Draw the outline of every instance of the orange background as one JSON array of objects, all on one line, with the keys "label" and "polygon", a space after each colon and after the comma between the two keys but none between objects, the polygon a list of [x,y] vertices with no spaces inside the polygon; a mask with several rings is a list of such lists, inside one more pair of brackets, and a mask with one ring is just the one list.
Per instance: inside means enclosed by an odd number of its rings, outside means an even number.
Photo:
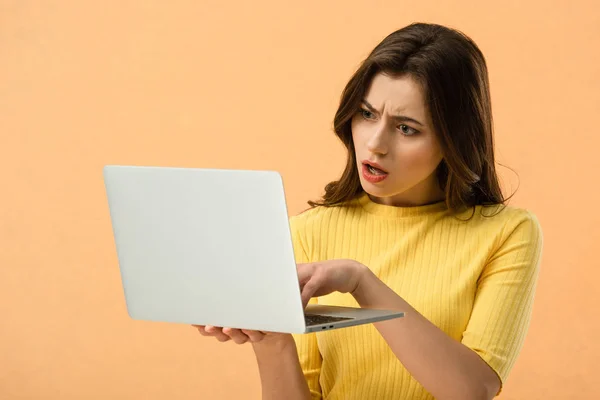
[{"label": "orange background", "polygon": [[505,388],[502,399],[600,399],[597,375],[600,331],[598,319],[600,218],[598,212],[600,97],[600,10],[596,2],[543,1],[487,3],[476,1],[367,2],[363,1],[248,2],[186,1],[50,1],[0,0],[0,359],[0,399],[258,399],[261,393],[252,348],[203,339],[189,326],[131,321],[126,313],[101,172],[102,166],[109,163],[194,167],[277,169],[284,177],[291,215],[297,213],[343,170],[345,153],[330,129],[342,87],[363,58],[387,34],[414,21],[436,22],[463,30],[478,43],[489,63],[499,161],[513,168],[520,177],[501,167],[505,189],[509,192],[521,183],[512,204],[532,209],[540,219],[545,235],[543,262],[531,328],[522,353]]}]

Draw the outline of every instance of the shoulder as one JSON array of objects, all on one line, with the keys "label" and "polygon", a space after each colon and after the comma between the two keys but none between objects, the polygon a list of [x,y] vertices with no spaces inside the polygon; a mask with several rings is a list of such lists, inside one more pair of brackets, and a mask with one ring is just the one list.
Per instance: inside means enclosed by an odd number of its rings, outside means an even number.
[{"label": "shoulder", "polygon": [[502,246],[506,249],[520,249],[530,253],[533,258],[538,259],[542,250],[543,242],[543,235],[541,225],[536,215],[531,211],[524,209],[511,207],[507,207],[507,215],[503,230],[501,247]]},{"label": "shoulder", "polygon": [[497,207],[499,211],[490,214],[484,209],[477,218],[484,232],[491,240],[491,251],[488,262],[495,262],[499,265],[503,262],[513,262],[519,258],[519,263],[524,269],[537,270],[541,256],[543,244],[542,227],[536,215],[531,210],[510,206]]},{"label": "shoulder", "polygon": [[506,239],[520,232],[534,239],[541,238],[542,234],[542,230],[541,225],[536,215],[532,211],[522,208],[509,206],[505,206],[497,215],[503,226],[502,236]]},{"label": "shoulder", "polygon": [[467,239],[466,243],[477,246],[480,251],[485,252],[490,259],[506,252],[518,253],[523,251],[529,254],[534,258],[538,257],[542,249],[543,241],[542,227],[536,215],[528,209],[506,205],[498,205],[496,206],[478,206],[467,211],[445,217],[443,225],[457,232],[462,231]]},{"label": "shoulder", "polygon": [[302,211],[295,215],[290,216],[289,219],[290,228],[293,234],[297,235],[306,233],[306,229],[308,225],[313,225],[315,220],[322,218],[320,207],[312,207]]},{"label": "shoulder", "polygon": [[320,206],[312,207],[302,211],[295,215],[290,217],[290,223],[296,227],[309,228],[317,226],[316,227],[346,218],[347,217],[356,210],[357,206],[354,201],[349,201],[341,205],[335,206]]},{"label": "shoulder", "polygon": [[505,205],[499,205],[497,206],[477,206],[473,209],[460,213],[455,216],[458,223],[464,222],[483,230],[491,234],[493,233],[503,238],[508,237],[517,230],[526,231],[532,234],[541,236],[542,232],[541,225],[536,215],[528,209]]},{"label": "shoulder", "polygon": [[329,237],[330,232],[339,232],[347,227],[346,223],[356,211],[356,205],[351,201],[341,205],[335,206],[318,206],[309,208],[289,218],[290,226],[293,235],[299,237],[307,243],[307,247],[312,248],[315,243],[321,243],[322,237]]},{"label": "shoulder", "polygon": [[289,218],[290,226],[292,233],[297,234],[306,234],[308,230],[312,230],[316,226],[322,225],[322,221],[329,219],[330,212],[331,211],[324,207],[312,207],[297,214],[292,216]]}]

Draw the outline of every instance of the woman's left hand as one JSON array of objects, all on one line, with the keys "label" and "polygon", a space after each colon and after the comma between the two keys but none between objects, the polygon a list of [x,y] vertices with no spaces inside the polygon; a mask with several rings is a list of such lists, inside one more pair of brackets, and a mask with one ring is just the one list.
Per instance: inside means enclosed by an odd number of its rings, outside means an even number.
[{"label": "woman's left hand", "polygon": [[359,262],[354,260],[346,259],[338,259],[311,263],[297,264],[298,274],[301,288],[303,305],[306,306],[311,298],[325,295],[337,291],[343,293],[352,293],[356,291],[367,267]]}]

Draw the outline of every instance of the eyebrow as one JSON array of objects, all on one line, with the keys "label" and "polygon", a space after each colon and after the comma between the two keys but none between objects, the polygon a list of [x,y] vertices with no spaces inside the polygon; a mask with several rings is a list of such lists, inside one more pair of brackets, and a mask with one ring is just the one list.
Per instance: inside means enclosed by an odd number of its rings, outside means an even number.
[{"label": "eyebrow", "polygon": [[[414,119],[407,116],[401,115],[395,115],[397,116],[392,116],[396,121],[405,122],[411,122],[417,124],[421,126],[424,126],[424,124]],[[367,100],[363,99],[362,102],[369,110],[374,112],[378,112]]]}]

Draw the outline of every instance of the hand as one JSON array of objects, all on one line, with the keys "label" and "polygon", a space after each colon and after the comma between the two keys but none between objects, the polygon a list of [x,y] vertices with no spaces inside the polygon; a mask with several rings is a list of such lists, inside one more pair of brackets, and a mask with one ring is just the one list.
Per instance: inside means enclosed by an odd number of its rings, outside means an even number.
[{"label": "hand", "polygon": [[367,267],[355,260],[343,259],[332,260],[319,262],[299,264],[297,266],[302,295],[302,301],[305,308],[311,298],[325,295],[335,291],[343,293],[353,293],[357,288]]},{"label": "hand", "polygon": [[[342,259],[311,263],[297,264],[298,275],[301,288],[303,305],[305,308],[311,298],[328,294],[335,291],[346,293],[352,293],[356,290],[367,267],[355,260]],[[193,325],[202,336],[214,337],[221,342],[233,341],[238,344],[251,343],[267,343],[289,341],[292,336],[288,334],[237,329],[198,325]]]},{"label": "hand", "polygon": [[265,343],[275,342],[283,338],[287,334],[238,329],[232,328],[224,328],[212,326],[193,325],[202,336],[214,337],[221,342],[226,342],[232,340],[237,344],[243,344],[249,342],[256,343],[260,342]]}]

